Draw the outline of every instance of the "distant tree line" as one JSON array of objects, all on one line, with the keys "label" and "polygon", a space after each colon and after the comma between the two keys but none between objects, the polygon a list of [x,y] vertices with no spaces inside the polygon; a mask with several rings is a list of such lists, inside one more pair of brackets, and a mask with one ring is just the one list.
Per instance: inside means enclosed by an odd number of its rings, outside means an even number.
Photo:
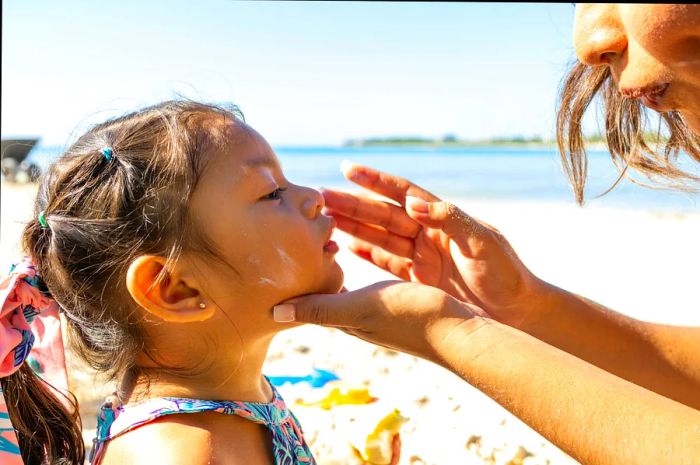
[{"label": "distant tree line", "polygon": [[[454,134],[447,134],[440,138],[429,138],[416,136],[400,137],[380,137],[360,139],[350,139],[343,144],[346,146],[381,146],[406,145],[429,146],[467,146],[490,145],[552,145],[557,142],[552,139],[547,140],[539,136],[524,136],[520,135],[512,136],[499,136],[481,140],[473,139],[460,139]],[[605,139],[603,135],[599,134],[592,134],[585,137],[586,142],[592,144],[601,144],[605,143]],[[645,139],[650,142],[659,142],[665,140],[665,136],[657,133],[648,132],[644,134]]]}]

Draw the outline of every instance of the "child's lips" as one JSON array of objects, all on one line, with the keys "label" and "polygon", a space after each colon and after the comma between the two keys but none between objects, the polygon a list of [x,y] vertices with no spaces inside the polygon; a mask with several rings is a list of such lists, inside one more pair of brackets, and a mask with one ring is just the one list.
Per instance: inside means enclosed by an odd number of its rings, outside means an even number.
[{"label": "child's lips", "polygon": [[339,247],[337,243],[335,241],[331,240],[325,244],[323,248],[324,252],[331,253],[336,253],[339,251]]},{"label": "child's lips", "polygon": [[335,253],[339,251],[339,247],[335,241],[331,240],[332,235],[334,230],[336,226],[336,220],[330,216],[330,225],[328,233],[323,248],[324,252]]}]

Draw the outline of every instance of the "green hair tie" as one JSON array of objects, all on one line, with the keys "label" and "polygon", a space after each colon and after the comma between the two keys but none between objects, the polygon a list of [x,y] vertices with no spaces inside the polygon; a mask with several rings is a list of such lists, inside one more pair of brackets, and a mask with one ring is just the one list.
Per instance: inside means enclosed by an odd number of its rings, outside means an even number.
[{"label": "green hair tie", "polygon": [[38,219],[42,227],[43,228],[47,228],[49,227],[47,221],[46,223],[45,215],[45,211],[42,210],[39,214],[39,215]]}]

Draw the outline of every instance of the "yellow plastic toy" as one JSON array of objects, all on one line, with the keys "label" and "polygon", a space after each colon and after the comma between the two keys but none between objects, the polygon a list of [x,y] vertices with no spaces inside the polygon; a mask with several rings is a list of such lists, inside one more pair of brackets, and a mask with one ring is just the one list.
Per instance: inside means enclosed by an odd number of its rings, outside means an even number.
[{"label": "yellow plastic toy", "polygon": [[335,387],[323,398],[317,401],[311,402],[306,402],[302,400],[297,401],[297,405],[310,406],[316,406],[327,410],[334,406],[343,405],[355,405],[368,404],[376,401],[377,398],[370,396],[368,389],[350,389],[342,390],[339,387]]},{"label": "yellow plastic toy", "polygon": [[366,437],[363,452],[357,447],[351,443],[352,450],[358,458],[368,465],[390,465],[398,463],[398,457],[400,450],[400,439],[394,439],[402,425],[409,419],[402,416],[398,409],[394,409],[393,411],[381,419],[374,428],[373,432]]}]

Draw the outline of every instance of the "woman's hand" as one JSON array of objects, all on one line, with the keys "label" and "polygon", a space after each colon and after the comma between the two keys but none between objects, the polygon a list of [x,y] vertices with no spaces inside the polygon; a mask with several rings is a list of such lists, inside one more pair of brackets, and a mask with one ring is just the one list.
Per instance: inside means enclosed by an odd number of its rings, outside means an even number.
[{"label": "woman's hand", "polygon": [[418,356],[436,363],[441,363],[440,350],[455,329],[470,325],[479,326],[485,313],[479,308],[457,300],[440,289],[420,284],[401,281],[384,281],[357,290],[334,294],[316,294],[303,296],[288,300],[274,308],[274,319],[280,322],[298,321],[333,327],[372,343]]},{"label": "woman's hand", "polygon": [[[336,327],[370,342],[413,354],[439,364],[486,394],[568,454],[583,463],[695,463],[700,453],[700,410],[662,396],[584,361],[514,328],[488,319],[480,309],[459,301],[436,288],[414,283],[390,281],[339,294],[318,294],[299,297],[275,307],[275,319],[285,321],[293,320]],[[591,418],[602,415],[607,419],[591,429]],[[625,346],[617,344],[613,352]],[[650,359],[644,354],[643,363]]]},{"label": "woman's hand", "polygon": [[354,253],[400,278],[440,288],[456,298],[483,308],[494,318],[510,325],[519,326],[531,318],[538,307],[538,298],[546,293],[548,285],[537,278],[525,267],[503,235],[493,227],[468,215],[450,203],[444,202],[429,192],[402,178],[359,165],[346,165],[343,170],[346,178],[374,192],[397,202],[400,206],[384,201],[371,199],[329,189],[323,191],[327,213],[335,217],[338,228],[355,237],[350,247]]}]

